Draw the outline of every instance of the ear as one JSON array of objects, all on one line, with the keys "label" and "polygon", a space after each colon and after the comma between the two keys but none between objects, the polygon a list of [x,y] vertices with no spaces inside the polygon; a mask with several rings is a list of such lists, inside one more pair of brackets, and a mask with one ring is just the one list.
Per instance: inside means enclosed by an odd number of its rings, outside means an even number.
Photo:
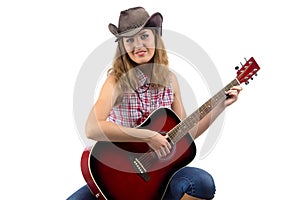
[{"label": "ear", "polygon": [[108,26],[108,27],[110,31],[113,35],[118,35],[118,29],[115,25],[110,23]]}]

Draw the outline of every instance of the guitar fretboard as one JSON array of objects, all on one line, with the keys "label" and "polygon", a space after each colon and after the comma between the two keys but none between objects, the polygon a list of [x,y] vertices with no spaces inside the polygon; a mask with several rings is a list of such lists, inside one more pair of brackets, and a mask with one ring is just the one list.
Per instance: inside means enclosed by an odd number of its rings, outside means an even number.
[{"label": "guitar fretboard", "polygon": [[195,111],[185,119],[182,121],[170,131],[169,131],[168,135],[173,144],[177,142],[191,129],[205,116],[214,108],[221,102],[223,102],[226,98],[225,90],[226,91],[228,91],[231,87],[236,86],[240,84],[238,80],[236,78],[232,81],[226,86],[211,98]]}]

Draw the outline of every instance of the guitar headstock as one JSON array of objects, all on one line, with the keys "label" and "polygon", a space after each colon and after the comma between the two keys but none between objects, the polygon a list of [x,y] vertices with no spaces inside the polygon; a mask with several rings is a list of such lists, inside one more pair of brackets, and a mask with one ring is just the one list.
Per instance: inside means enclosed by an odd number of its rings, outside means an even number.
[{"label": "guitar headstock", "polygon": [[236,77],[240,83],[240,84],[243,83],[248,84],[250,79],[254,79],[252,78],[255,74],[256,75],[260,68],[257,63],[253,57],[252,57],[248,60],[247,60],[245,64],[239,69],[238,69],[237,73],[237,77]]}]

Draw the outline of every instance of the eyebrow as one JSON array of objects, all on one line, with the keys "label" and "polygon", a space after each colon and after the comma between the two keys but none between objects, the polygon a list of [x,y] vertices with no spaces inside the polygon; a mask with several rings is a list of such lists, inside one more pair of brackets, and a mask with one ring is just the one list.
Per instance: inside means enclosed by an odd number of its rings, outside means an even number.
[{"label": "eyebrow", "polygon": [[132,38],[137,35],[142,35],[148,32],[146,31],[148,30],[143,30],[141,31],[135,35],[130,37],[124,37],[127,38]]},{"label": "eyebrow", "polygon": [[[136,34],[137,35],[139,35],[139,36],[145,33],[147,33],[147,30],[143,30]],[[135,35],[134,36],[124,37],[124,38],[128,39],[129,38],[133,38]]]},{"label": "eyebrow", "polygon": [[147,30],[143,30],[145,31],[140,31],[142,32],[138,33],[138,35],[143,35],[141,34],[147,33]]}]

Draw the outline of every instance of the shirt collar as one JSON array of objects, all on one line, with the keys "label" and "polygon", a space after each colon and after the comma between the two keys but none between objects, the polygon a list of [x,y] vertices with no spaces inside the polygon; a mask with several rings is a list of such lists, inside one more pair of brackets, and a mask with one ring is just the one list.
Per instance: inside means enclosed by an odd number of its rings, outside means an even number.
[{"label": "shirt collar", "polygon": [[136,72],[138,87],[139,87],[143,86],[147,84],[147,76],[138,68],[136,68]]}]

